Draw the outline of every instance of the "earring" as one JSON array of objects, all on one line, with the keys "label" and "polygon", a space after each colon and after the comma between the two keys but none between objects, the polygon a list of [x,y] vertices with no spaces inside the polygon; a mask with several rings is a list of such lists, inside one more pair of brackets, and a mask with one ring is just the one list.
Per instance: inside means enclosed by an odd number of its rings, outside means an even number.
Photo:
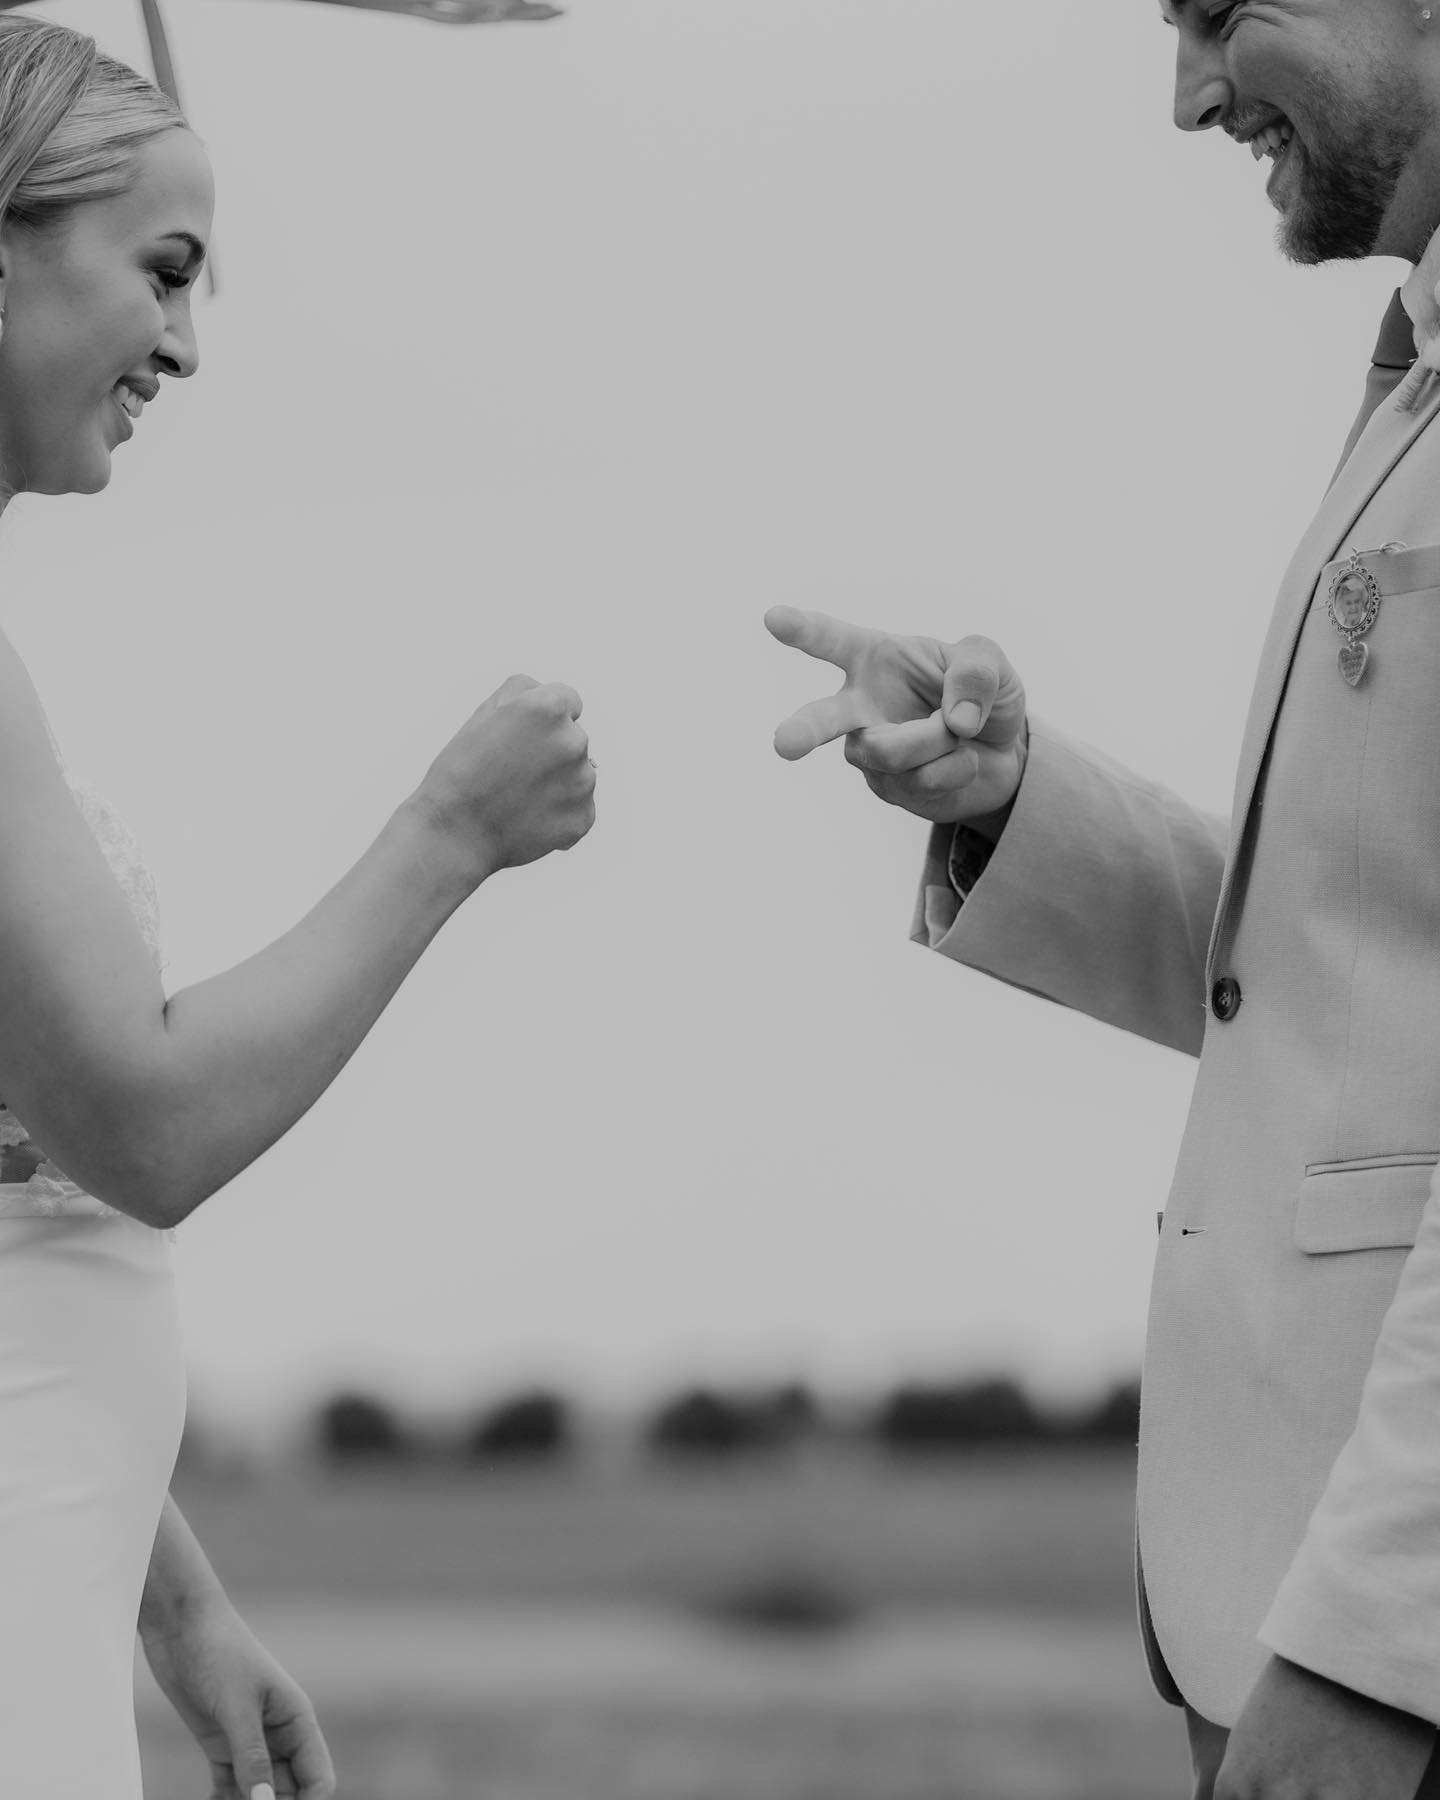
[{"label": "earring", "polygon": [[1427,6],[1420,9],[1419,18],[1422,29],[1430,23],[1433,15],[1431,7]]}]

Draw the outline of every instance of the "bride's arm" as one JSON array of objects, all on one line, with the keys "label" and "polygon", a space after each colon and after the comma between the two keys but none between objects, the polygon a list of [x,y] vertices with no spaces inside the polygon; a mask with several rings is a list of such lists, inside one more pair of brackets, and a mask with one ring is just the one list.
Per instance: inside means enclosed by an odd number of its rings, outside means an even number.
[{"label": "bride's arm", "polygon": [[167,1494],[152,1551],[139,1613],[139,1628],[142,1639],[154,1637],[219,1604],[229,1604],[225,1591],[173,1497]]},{"label": "bride's arm", "polygon": [[462,728],[356,864],[293,929],[246,962],[166,999],[137,927],[58,769],[38,701],[15,651],[0,637],[0,1093],[53,1162],[96,1197],[149,1224],[165,1227],[183,1218],[285,1132],[334,1079],[444,921],[489,875],[577,842],[593,820],[593,776],[573,690],[512,677]]}]

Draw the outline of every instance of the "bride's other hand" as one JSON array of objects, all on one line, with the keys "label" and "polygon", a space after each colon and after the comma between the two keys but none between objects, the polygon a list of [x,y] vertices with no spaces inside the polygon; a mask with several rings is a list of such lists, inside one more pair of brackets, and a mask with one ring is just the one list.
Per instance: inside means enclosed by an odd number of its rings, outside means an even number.
[{"label": "bride's other hand", "polygon": [[210,1800],[313,1800],[332,1800],[337,1785],[330,1753],[306,1694],[250,1631],[223,1593],[217,1593],[199,1606],[181,1608],[161,1623],[142,1624],[142,1645],[156,1681],[200,1746],[211,1771]]},{"label": "bride's other hand", "polygon": [[595,820],[595,767],[588,757],[588,737],[578,722],[583,704],[573,688],[560,683],[539,684],[526,675],[514,675],[483,703],[431,766],[415,796],[452,847],[468,862],[474,884],[501,868],[522,866],[557,850],[569,849],[588,833]]},{"label": "bride's other hand", "polygon": [[306,1694],[257,1640],[240,1617],[172,1496],[167,1496],[157,1529],[139,1611],[138,1630],[146,1658],[158,1684],[204,1752],[211,1771],[210,1800],[332,1800],[337,1786],[331,1756]]}]

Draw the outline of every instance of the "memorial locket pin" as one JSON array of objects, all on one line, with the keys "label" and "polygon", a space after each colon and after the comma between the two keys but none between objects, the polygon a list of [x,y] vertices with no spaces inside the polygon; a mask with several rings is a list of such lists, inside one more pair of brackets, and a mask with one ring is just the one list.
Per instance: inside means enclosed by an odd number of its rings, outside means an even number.
[{"label": "memorial locket pin", "polygon": [[1358,552],[1352,550],[1349,559],[1335,574],[1328,591],[1327,611],[1332,624],[1343,640],[1337,659],[1339,671],[1349,687],[1357,688],[1366,673],[1370,660],[1370,648],[1363,640],[1375,622],[1381,606],[1381,592],[1375,577],[1362,561]]}]

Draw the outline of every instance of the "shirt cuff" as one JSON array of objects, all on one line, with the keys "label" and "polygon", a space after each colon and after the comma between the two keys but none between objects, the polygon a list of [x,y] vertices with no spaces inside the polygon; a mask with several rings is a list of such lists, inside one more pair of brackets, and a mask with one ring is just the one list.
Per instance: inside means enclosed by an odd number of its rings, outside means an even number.
[{"label": "shirt cuff", "polygon": [[947,863],[947,873],[952,888],[961,904],[968,898],[987,868],[995,846],[987,839],[962,824],[956,826],[952,840]]}]

